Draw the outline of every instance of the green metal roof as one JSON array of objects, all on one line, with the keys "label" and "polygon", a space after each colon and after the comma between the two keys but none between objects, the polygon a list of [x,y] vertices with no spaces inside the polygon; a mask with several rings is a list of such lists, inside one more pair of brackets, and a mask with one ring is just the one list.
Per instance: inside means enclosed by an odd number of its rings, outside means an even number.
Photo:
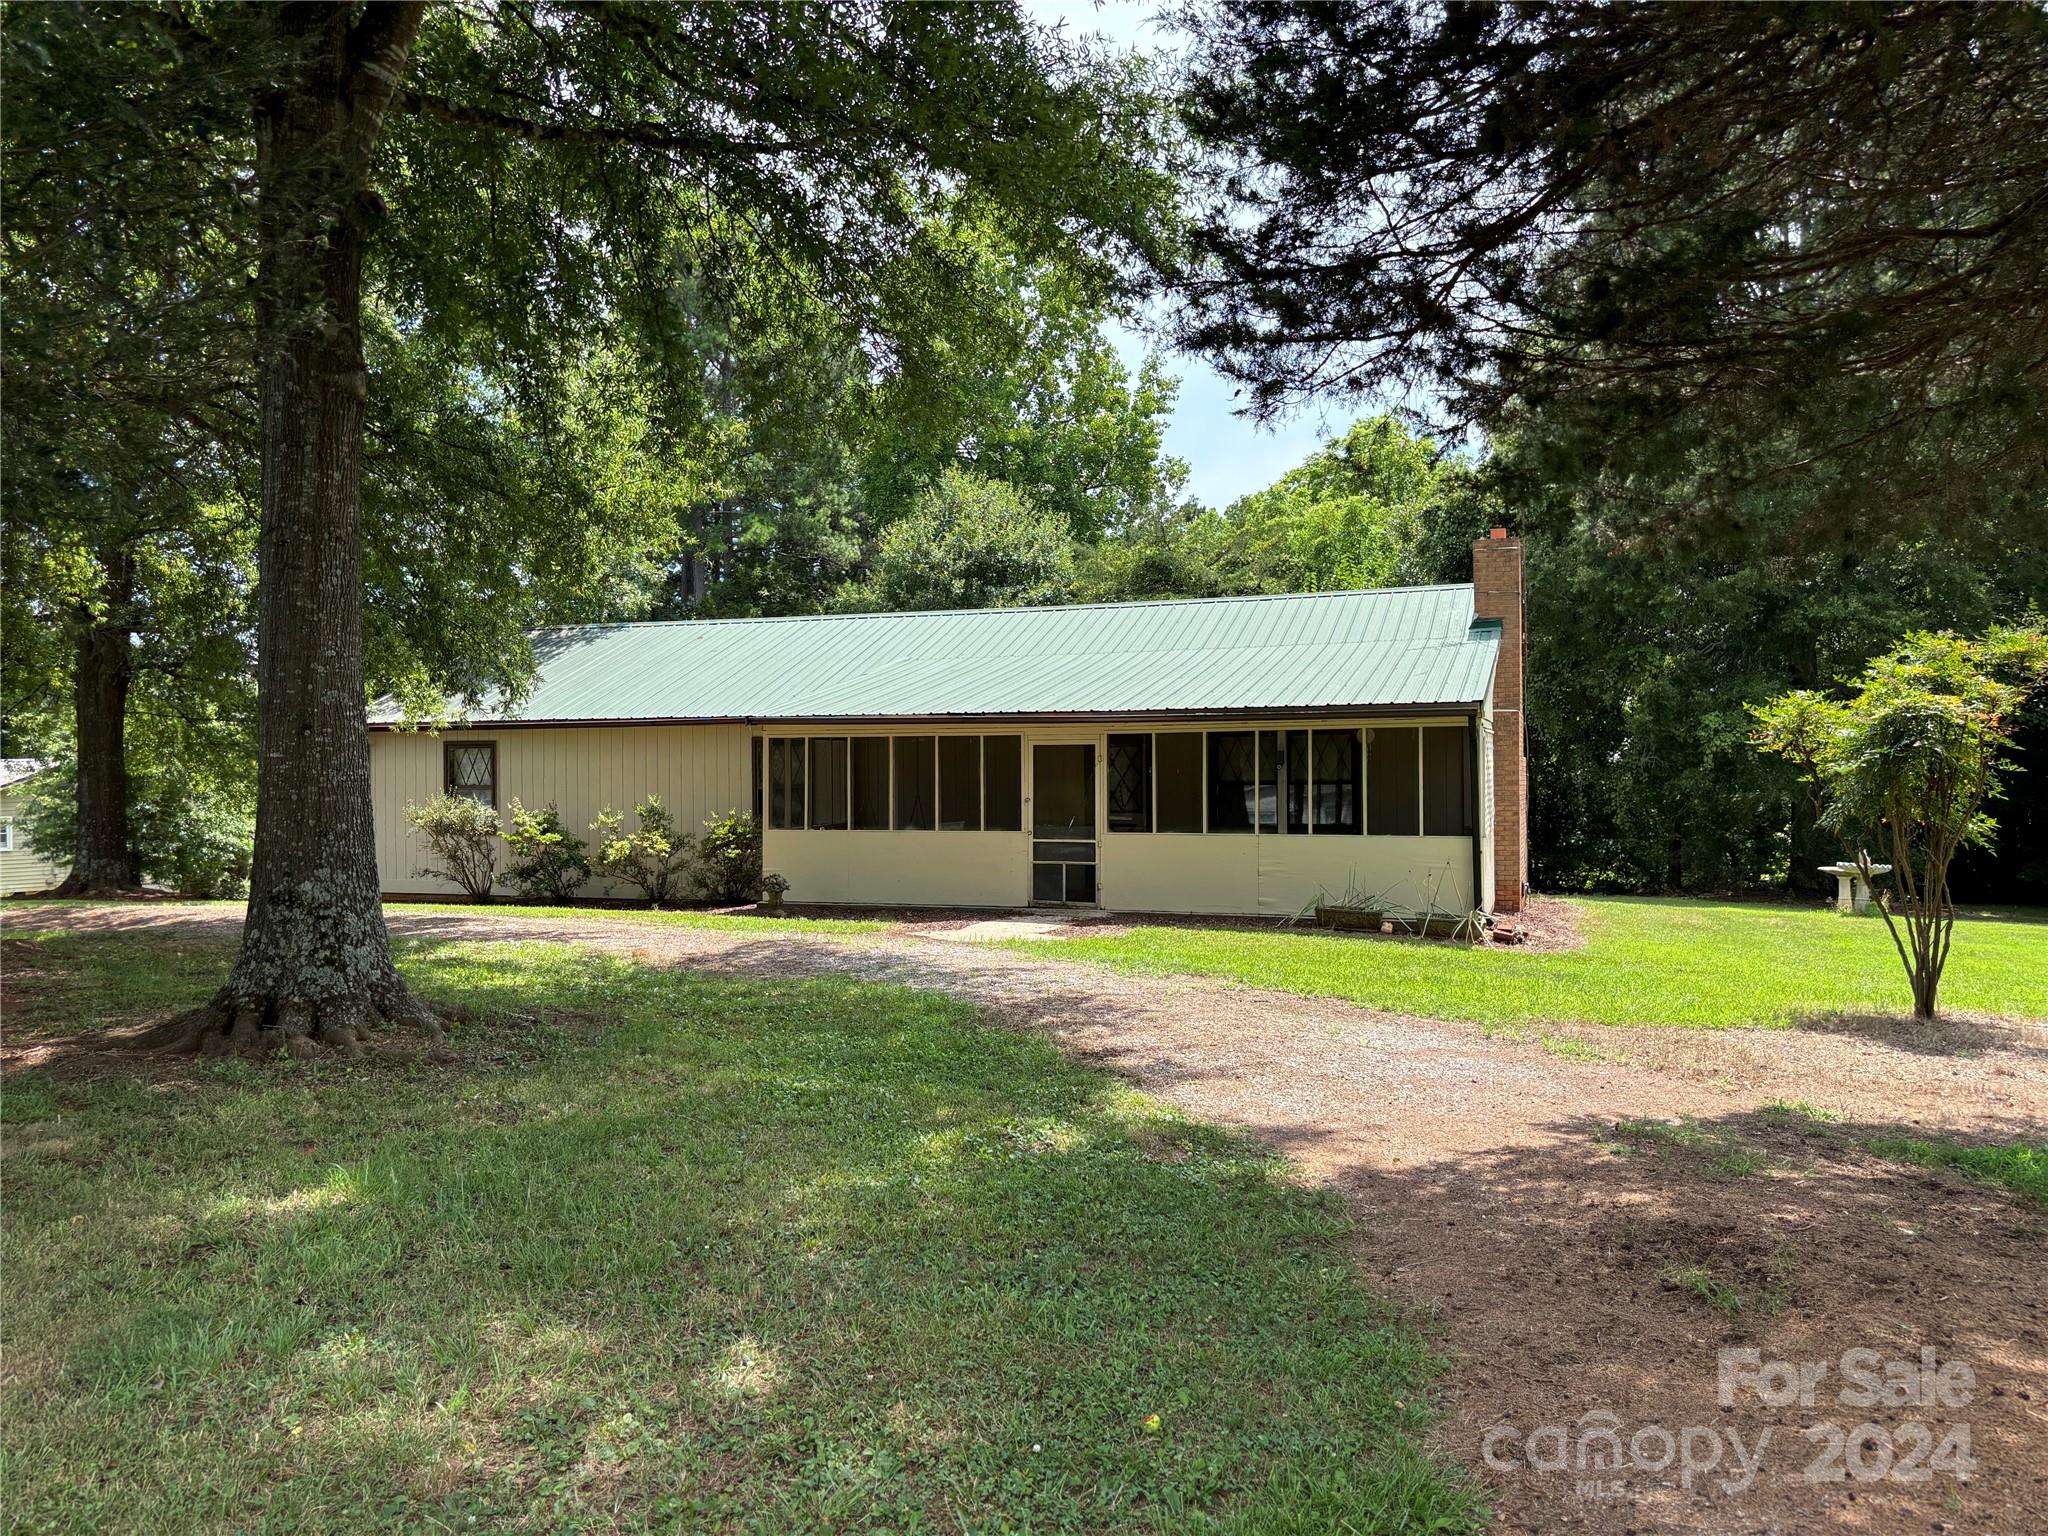
[{"label": "green metal roof", "polygon": [[[476,723],[731,720],[825,720],[1145,714],[1471,705],[1486,697],[1501,635],[1498,621],[1475,620],[1471,585],[1060,607],[619,624],[546,630],[534,636],[541,666],[537,686],[518,709],[471,716]],[[371,712],[373,724],[397,723],[396,709],[384,704]]]}]

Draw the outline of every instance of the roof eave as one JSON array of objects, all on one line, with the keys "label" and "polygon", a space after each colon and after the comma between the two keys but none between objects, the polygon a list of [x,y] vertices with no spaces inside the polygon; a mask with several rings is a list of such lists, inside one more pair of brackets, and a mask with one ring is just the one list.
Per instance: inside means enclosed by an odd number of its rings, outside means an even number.
[{"label": "roof eave", "polygon": [[466,732],[511,729],[803,724],[851,727],[917,724],[1008,724],[1027,725],[1173,721],[1200,722],[1260,719],[1321,719],[1393,716],[1406,717],[1470,713],[1484,708],[1485,698],[1392,703],[1116,711],[1062,711],[863,715],[826,714],[722,716],[495,719],[436,722],[412,726],[390,721],[369,721],[370,731]]}]

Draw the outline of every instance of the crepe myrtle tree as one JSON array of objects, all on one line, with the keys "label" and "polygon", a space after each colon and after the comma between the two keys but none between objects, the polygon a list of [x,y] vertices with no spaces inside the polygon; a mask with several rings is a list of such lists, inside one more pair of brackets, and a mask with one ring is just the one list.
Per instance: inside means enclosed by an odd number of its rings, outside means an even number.
[{"label": "crepe myrtle tree", "polygon": [[505,834],[497,812],[491,805],[463,795],[445,793],[420,804],[407,804],[404,819],[419,835],[438,864],[423,866],[413,872],[419,876],[441,879],[457,885],[473,902],[487,902],[499,880],[497,865],[498,846]]},{"label": "crepe myrtle tree", "polygon": [[1799,763],[1824,798],[1823,822],[1855,841],[1866,880],[1872,871],[1867,841],[1876,841],[1889,855],[1898,911],[1879,906],[1912,989],[1915,1018],[1935,1019],[1939,985],[1954,933],[1949,867],[1959,849],[1988,842],[1996,824],[1986,810],[2009,764],[2014,718],[2028,694],[2048,680],[2048,637],[2041,630],[2005,628],[1971,639],[1947,633],[1910,633],[1897,648],[1872,660],[1841,699],[1797,689],[1756,708],[1758,745]]},{"label": "crepe myrtle tree", "polygon": [[[153,10],[180,77],[232,83],[221,142],[247,143],[253,234],[252,338],[261,487],[257,614],[257,820],[250,899],[240,952],[222,990],[168,1032],[176,1049],[353,1053],[380,1023],[410,1022],[440,1046],[442,1026],[397,975],[378,894],[365,709],[364,441],[376,381],[364,360],[368,275],[420,337],[463,341],[480,356],[540,364],[595,330],[638,358],[672,427],[705,414],[704,328],[753,324],[791,294],[816,300],[879,368],[914,369],[930,342],[973,325],[977,309],[973,265],[933,233],[932,212],[962,205],[1025,259],[1060,264],[1093,296],[1126,298],[1166,260],[1174,223],[1157,94],[1131,61],[1108,59],[1025,20],[1016,4],[573,5],[534,0],[488,7],[305,0],[260,8],[187,3]],[[141,187],[153,173],[145,160],[117,169]],[[150,113],[156,96],[137,90],[130,109]]]}]

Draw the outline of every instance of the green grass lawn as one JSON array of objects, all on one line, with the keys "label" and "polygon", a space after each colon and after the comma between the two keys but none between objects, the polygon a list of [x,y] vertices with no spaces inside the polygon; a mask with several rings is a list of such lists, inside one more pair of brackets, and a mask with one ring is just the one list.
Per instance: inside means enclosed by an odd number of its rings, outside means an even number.
[{"label": "green grass lawn", "polygon": [[2028,1143],[1969,1145],[1894,1137],[1875,1137],[1864,1144],[1879,1157],[1926,1167],[1958,1169],[2035,1201],[2048,1206],[2048,1144]]},{"label": "green grass lawn", "polygon": [[[1359,939],[1304,929],[1271,930],[1150,926],[1107,937],[1021,943],[1014,947],[1138,973],[1179,973],[1215,976],[1304,995],[1336,997],[1391,1011],[1508,1026],[1577,1022],[1613,1025],[1788,1026],[1812,1015],[1910,1012],[1910,991],[1881,919],[1786,907],[1680,900],[1591,898],[1574,902],[1587,943],[1569,952],[1531,953],[1496,947],[1469,949],[1421,940]],[[1941,998],[1947,1008],[2030,1018],[2048,1017],[2048,923],[1973,919],[1958,925]]]},{"label": "green grass lawn", "polygon": [[[1426,1343],[1357,1284],[1338,1207],[1289,1183],[1283,1166],[935,995],[844,980],[775,984],[691,977],[561,945],[403,945],[403,969],[425,994],[490,1018],[454,1032],[464,1063],[173,1064],[148,1073],[28,1069],[4,1085],[6,1373],[0,1388],[7,1526],[26,1531],[745,1530],[1326,1532],[1468,1530],[1478,1517],[1470,1486],[1422,1452],[1434,1362]],[[226,944],[186,937],[11,935],[7,1027],[16,1045],[199,1000],[227,964]]]}]

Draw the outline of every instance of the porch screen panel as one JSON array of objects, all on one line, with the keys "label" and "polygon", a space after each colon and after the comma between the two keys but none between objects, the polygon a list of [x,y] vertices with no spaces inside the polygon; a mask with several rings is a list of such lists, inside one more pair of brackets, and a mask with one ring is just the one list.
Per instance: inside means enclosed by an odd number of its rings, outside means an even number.
[{"label": "porch screen panel", "polygon": [[1471,735],[1468,727],[1428,727],[1422,731],[1424,833],[1435,836],[1471,836],[1476,823],[1472,769]]},{"label": "porch screen panel", "polygon": [[897,830],[932,830],[936,824],[936,781],[935,758],[936,738],[930,735],[897,737],[894,742],[895,802],[895,826]]},{"label": "porch screen panel", "polygon": [[938,786],[939,826],[941,830],[979,830],[981,826],[981,739],[977,736],[945,736],[938,739]]},{"label": "porch screen panel", "polygon": [[1016,735],[993,735],[982,738],[984,788],[983,825],[986,830],[1022,830],[1021,795],[1021,737]]},{"label": "porch screen panel", "polygon": [[1256,772],[1255,732],[1210,732],[1207,737],[1209,833],[1252,832],[1257,776]]},{"label": "porch screen panel", "polygon": [[801,829],[804,825],[805,779],[804,767],[805,741],[799,738],[771,738],[768,743],[769,792],[769,826],[780,829]]},{"label": "porch screen panel", "polygon": [[1112,832],[1150,832],[1152,828],[1152,736],[1148,734],[1111,734],[1107,740],[1106,785],[1108,804],[1108,829]]},{"label": "porch screen panel", "polygon": [[1201,732],[1161,732],[1153,736],[1155,827],[1161,833],[1201,833],[1204,829],[1203,804],[1203,762],[1204,740]]},{"label": "porch screen panel", "polygon": [[1258,732],[1258,765],[1257,828],[1262,833],[1277,833],[1279,824],[1280,766],[1281,732],[1265,730]]},{"label": "porch screen panel", "polygon": [[890,830],[890,743],[887,737],[864,737],[852,739],[850,755],[851,801],[851,826],[858,830]]},{"label": "porch screen panel", "polygon": [[1285,829],[1290,835],[1308,832],[1309,804],[1309,733],[1303,729],[1285,732],[1284,748],[1285,790]]},{"label": "porch screen panel", "polygon": [[810,806],[809,824],[812,829],[844,830],[847,826],[848,739],[843,737],[810,739]]},{"label": "porch screen panel", "polygon": [[1367,829],[1369,835],[1415,836],[1421,832],[1419,734],[1415,727],[1378,728],[1369,732],[1367,770]]},{"label": "porch screen panel", "polygon": [[1359,730],[1353,729],[1317,729],[1312,733],[1311,758],[1313,772],[1312,803],[1315,834],[1356,835],[1363,834],[1363,756]]}]

